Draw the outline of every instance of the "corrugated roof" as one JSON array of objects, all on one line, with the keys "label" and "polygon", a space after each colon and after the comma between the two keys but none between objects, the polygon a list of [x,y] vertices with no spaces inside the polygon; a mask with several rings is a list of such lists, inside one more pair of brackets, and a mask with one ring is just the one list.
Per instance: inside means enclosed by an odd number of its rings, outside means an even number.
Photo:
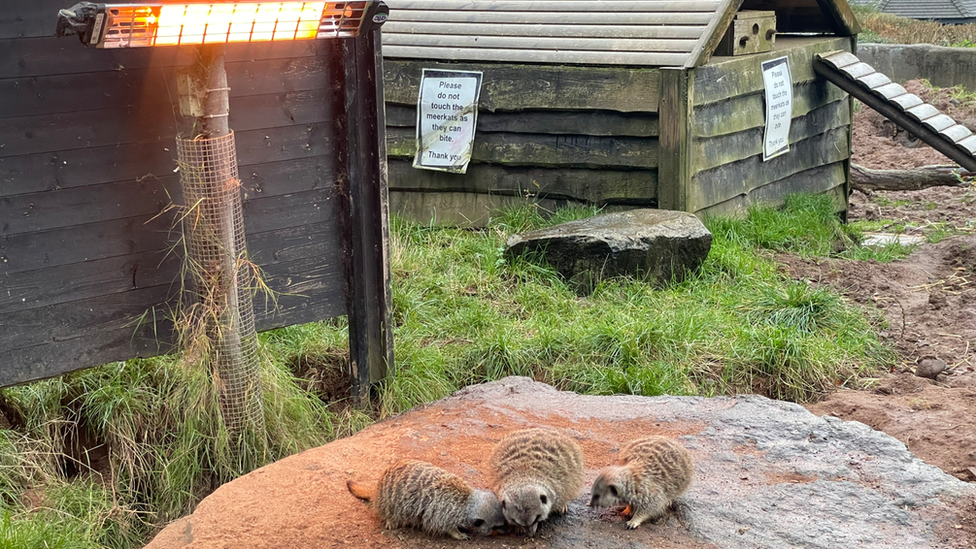
[{"label": "corrugated roof", "polygon": [[881,12],[918,19],[957,19],[976,18],[976,0],[882,0],[878,5]]},{"label": "corrugated roof", "polygon": [[553,1],[519,0],[498,1],[488,0],[386,0],[392,12],[383,29],[383,51],[385,57],[485,61],[639,65],[648,66],[683,66],[699,54],[711,34],[725,30],[715,30],[718,20],[736,0],[563,0]]}]

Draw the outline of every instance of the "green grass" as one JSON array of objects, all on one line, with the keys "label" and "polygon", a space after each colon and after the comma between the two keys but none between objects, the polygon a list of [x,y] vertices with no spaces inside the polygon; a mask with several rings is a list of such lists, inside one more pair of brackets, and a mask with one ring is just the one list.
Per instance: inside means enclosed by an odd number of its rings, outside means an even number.
[{"label": "green grass", "polygon": [[[171,357],[128,361],[0,391],[0,407],[14,427],[0,432],[0,507],[6,514],[0,529],[0,547],[100,547],[126,549],[140,546],[161,524],[191,511],[200,499],[221,484],[255,467],[361,429],[377,419],[445,396],[466,385],[520,374],[567,389],[590,394],[713,395],[756,392],[791,401],[808,401],[893,361],[895,355],[876,338],[879,316],[846,303],[829,290],[785,278],[761,248],[784,250],[804,256],[877,257],[877,252],[859,247],[857,231],[839,223],[828,198],[800,196],[791,198],[784,209],[753,208],[744,220],[707,219],[714,236],[711,253],[698,273],[687,280],[660,288],[627,278],[604,280],[583,296],[550,269],[525,257],[506,259],[503,244],[510,233],[596,214],[596,208],[574,208],[545,213],[530,205],[501,213],[483,230],[464,230],[436,227],[394,220],[392,230],[393,317],[395,321],[396,365],[378,390],[376,402],[366,409],[319,399],[345,376],[348,326],[341,318],[262,333],[264,410],[269,442],[260,452],[240,454],[220,423],[215,391],[206,370]],[[92,440],[103,446],[112,467],[91,469],[85,464],[97,458]]]}]

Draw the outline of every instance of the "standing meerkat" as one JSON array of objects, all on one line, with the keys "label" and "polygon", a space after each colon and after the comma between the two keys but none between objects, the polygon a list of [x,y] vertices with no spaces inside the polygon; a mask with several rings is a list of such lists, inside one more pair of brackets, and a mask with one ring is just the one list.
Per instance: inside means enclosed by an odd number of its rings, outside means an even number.
[{"label": "standing meerkat", "polygon": [[565,513],[568,509],[568,503],[580,495],[585,485],[582,449],[573,439],[555,430],[536,428],[511,432],[497,444],[489,461],[493,477],[493,488],[498,495],[505,518],[508,522],[526,529],[530,535],[534,535],[540,522],[546,520],[551,513]]},{"label": "standing meerkat", "polygon": [[457,539],[468,539],[465,531],[486,535],[506,524],[498,499],[492,491],[472,489],[461,477],[426,462],[414,460],[403,460],[388,468],[382,475],[373,492],[350,480],[346,482],[347,488],[355,496],[366,501],[373,500],[375,510],[387,528],[413,527],[435,535],[445,534]]},{"label": "standing meerkat", "polygon": [[591,506],[598,507],[628,504],[624,514],[633,513],[627,524],[627,529],[635,529],[643,522],[663,515],[674,499],[686,491],[691,484],[693,472],[693,460],[687,449],[675,440],[661,436],[650,436],[629,442],[624,448],[618,465],[605,468],[593,484]]}]

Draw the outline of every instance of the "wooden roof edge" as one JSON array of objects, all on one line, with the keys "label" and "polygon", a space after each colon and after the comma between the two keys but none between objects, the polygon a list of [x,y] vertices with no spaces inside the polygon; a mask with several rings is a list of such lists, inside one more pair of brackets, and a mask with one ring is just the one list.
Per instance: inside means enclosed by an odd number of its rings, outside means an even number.
[{"label": "wooden roof edge", "polygon": [[854,36],[861,32],[861,28],[847,0],[816,0],[819,5],[828,19],[832,21],[836,33],[840,36]]},{"label": "wooden roof edge", "polygon": [[716,16],[712,18],[688,57],[684,67],[689,68],[697,67],[706,64],[719,45],[719,44],[737,13],[745,0],[723,0],[716,12]]},{"label": "wooden roof edge", "polygon": [[[744,0],[723,0],[713,19],[709,23],[698,42],[690,54],[684,66],[686,68],[693,68],[703,65],[709,61],[736,15],[743,5]],[[847,0],[816,0],[826,19],[830,21],[836,34],[840,36],[854,36],[861,32],[861,28]]]}]

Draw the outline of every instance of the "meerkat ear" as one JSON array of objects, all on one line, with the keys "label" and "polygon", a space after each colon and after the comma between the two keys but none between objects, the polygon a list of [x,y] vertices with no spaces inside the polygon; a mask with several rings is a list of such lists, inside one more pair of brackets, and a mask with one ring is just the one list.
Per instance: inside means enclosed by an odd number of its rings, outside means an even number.
[{"label": "meerkat ear", "polygon": [[546,495],[544,494],[540,494],[540,499],[542,504],[546,504],[548,503],[548,499]]},{"label": "meerkat ear", "polygon": [[619,494],[618,493],[617,487],[613,485],[609,485],[609,488],[611,492],[614,497],[618,497]]},{"label": "meerkat ear", "polygon": [[485,520],[481,519],[476,519],[473,523],[474,528],[479,528],[485,525]]}]

